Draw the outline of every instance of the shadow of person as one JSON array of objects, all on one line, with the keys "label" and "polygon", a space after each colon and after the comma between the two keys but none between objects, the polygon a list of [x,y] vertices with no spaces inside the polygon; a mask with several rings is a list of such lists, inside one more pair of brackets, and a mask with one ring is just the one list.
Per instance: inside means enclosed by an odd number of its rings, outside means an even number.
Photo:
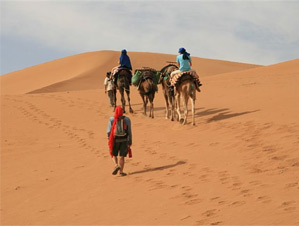
[{"label": "shadow of person", "polygon": [[163,166],[151,168],[138,171],[136,171],[129,174],[131,175],[150,172],[156,171],[159,171],[175,167],[181,165],[185,164],[187,162],[183,161],[178,161],[177,163]]}]

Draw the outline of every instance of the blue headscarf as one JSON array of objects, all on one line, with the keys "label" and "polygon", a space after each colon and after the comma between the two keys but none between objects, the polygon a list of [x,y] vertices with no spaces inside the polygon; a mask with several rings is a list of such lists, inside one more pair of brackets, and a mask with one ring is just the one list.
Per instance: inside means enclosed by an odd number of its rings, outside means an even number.
[{"label": "blue headscarf", "polygon": [[132,68],[129,56],[128,57],[127,52],[124,48],[121,52],[120,61],[120,65],[121,67],[125,67],[131,69],[132,71]]},{"label": "blue headscarf", "polygon": [[178,49],[180,50],[178,52],[181,54],[183,54],[183,59],[187,60],[188,58],[189,60],[190,53],[186,52],[186,49],[182,47]]}]

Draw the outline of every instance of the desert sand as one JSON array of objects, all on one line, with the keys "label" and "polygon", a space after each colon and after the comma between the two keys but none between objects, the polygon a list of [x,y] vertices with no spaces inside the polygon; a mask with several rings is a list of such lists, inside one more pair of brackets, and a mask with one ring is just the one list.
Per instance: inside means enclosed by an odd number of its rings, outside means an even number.
[{"label": "desert sand", "polygon": [[[111,174],[114,166],[108,152],[106,129],[109,117],[113,115],[103,84],[106,72],[117,64],[119,53],[112,51],[96,51],[72,56],[38,65],[1,76],[1,225],[299,225],[299,63],[298,59],[273,65],[265,66],[193,57],[193,68],[198,71],[203,85],[196,101],[196,126],[192,126],[189,113],[187,126],[165,119],[165,108],[161,85],[154,101],[155,119],[142,115],[142,101],[135,87],[131,87],[131,102],[134,112],[125,114],[132,120],[133,138],[133,158],[127,159],[125,167],[126,177],[115,176]],[[169,61],[175,61],[175,55],[150,53],[129,53],[134,69],[144,66],[160,69]]]}]

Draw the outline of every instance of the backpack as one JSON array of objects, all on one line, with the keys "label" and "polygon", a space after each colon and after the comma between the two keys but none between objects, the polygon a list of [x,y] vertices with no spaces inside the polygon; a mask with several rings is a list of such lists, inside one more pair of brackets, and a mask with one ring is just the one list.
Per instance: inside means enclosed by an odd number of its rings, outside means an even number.
[{"label": "backpack", "polygon": [[115,137],[120,138],[126,138],[128,133],[127,130],[127,126],[124,121],[124,116],[122,116],[118,118],[116,123],[115,126]]}]

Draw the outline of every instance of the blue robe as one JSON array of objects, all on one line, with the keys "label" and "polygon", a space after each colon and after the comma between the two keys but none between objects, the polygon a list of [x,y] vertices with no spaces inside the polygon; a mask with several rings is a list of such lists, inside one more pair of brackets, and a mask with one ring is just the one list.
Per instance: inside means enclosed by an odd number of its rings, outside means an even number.
[{"label": "blue robe", "polygon": [[125,67],[130,69],[131,71],[132,69],[132,68],[129,56],[126,54],[121,54],[120,59],[120,67]]}]

